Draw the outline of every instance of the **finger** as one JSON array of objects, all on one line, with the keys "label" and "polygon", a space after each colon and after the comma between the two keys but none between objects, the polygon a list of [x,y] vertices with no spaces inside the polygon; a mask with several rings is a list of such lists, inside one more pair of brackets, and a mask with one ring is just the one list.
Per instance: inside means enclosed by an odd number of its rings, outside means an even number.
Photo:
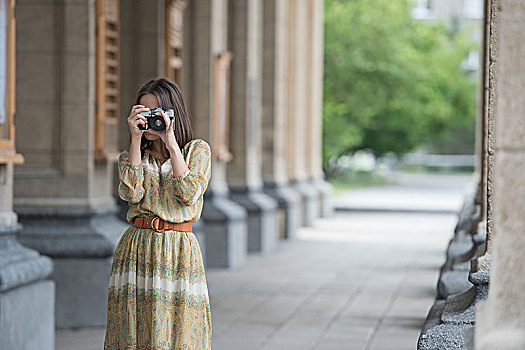
[{"label": "finger", "polygon": [[148,107],[141,105],[137,105],[132,107],[132,111],[142,110],[145,109],[149,109]]},{"label": "finger", "polygon": [[143,108],[144,108],[144,106],[138,105],[134,106],[131,109],[131,114],[134,114],[138,109]]},{"label": "finger", "polygon": [[139,114],[140,112],[145,111],[144,107],[143,107],[136,109],[137,108],[133,108],[128,118],[132,118],[134,116]]},{"label": "finger", "polygon": [[164,112],[161,113],[164,119],[167,130],[168,129],[170,128],[170,120],[166,113]]},{"label": "finger", "polygon": [[142,107],[137,109],[133,112],[136,114],[138,114],[144,111],[148,111],[150,109],[146,107]]},{"label": "finger", "polygon": [[141,113],[147,111],[146,109],[140,109],[131,114],[129,118],[133,118],[131,119],[138,117],[145,117],[140,114]]},{"label": "finger", "polygon": [[133,122],[133,126],[137,127],[138,129],[138,125],[141,124],[143,126],[145,126],[146,123],[143,121],[139,119],[138,119],[134,121]]}]

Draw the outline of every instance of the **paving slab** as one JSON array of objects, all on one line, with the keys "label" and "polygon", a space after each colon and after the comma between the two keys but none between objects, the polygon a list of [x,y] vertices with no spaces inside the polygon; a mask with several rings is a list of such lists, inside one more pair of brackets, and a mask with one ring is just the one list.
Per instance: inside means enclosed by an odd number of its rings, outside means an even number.
[{"label": "paving slab", "polygon": [[[281,241],[273,252],[266,254],[249,254],[245,265],[234,270],[206,269],[212,312],[213,350],[304,349],[320,350],[325,349],[358,350],[387,349],[415,349],[421,327],[428,312],[434,301],[439,269],[445,260],[445,252],[457,221],[457,215],[441,210],[433,212],[426,211],[410,212],[402,211],[338,211],[333,217],[318,219],[313,227],[299,228],[296,241]],[[101,349],[105,330],[101,328],[87,328],[76,330],[57,330],[57,350],[82,350]],[[447,188],[460,199],[461,184]],[[422,184],[418,190],[424,192]]]}]

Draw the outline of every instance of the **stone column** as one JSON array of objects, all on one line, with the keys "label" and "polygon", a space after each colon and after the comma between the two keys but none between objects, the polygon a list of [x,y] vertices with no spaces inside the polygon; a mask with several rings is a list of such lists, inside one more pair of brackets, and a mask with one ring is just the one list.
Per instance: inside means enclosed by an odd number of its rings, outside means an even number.
[{"label": "stone column", "polygon": [[483,272],[490,273],[492,257],[492,246],[493,236],[495,232],[494,221],[494,201],[493,201],[495,177],[494,176],[495,154],[495,138],[496,88],[496,66],[498,15],[498,4],[499,0],[486,0],[485,29],[484,55],[483,98],[482,121],[482,135],[480,138],[482,150],[481,155],[481,199],[481,216],[484,220],[486,235],[486,242],[478,248],[478,257],[475,262],[475,270]]},{"label": "stone column", "polygon": [[278,232],[276,211],[277,207],[277,202],[262,191],[263,184],[261,174],[262,150],[261,146],[262,110],[262,19],[263,3],[259,0],[251,1],[230,1],[229,6],[229,46],[234,55],[231,68],[230,140],[231,150],[234,157],[228,167],[227,173],[230,190],[230,198],[246,209],[248,213],[248,251],[269,252],[276,247]]},{"label": "stone column", "polygon": [[317,189],[319,198],[319,212],[316,216],[327,217],[333,215],[333,207],[332,200],[333,186],[324,180],[324,174],[322,168],[322,129],[323,107],[323,67],[324,45],[324,23],[323,18],[324,4],[324,0],[313,0],[307,2],[307,27],[308,31],[307,50],[307,67],[306,72],[307,84],[306,111],[305,116],[308,122],[306,123],[307,129],[306,158],[307,172],[311,180],[311,184]]},{"label": "stone column", "polygon": [[[121,76],[120,106],[121,114],[120,122],[119,145],[121,150],[128,148],[130,143],[130,134],[127,120],[131,107],[134,103],[137,94],[142,85],[148,81],[165,75],[165,49],[166,7],[166,0],[126,0],[120,2],[121,34],[121,60],[120,64]],[[114,169],[114,195],[120,208],[119,216],[125,223],[129,204],[119,198],[117,191],[119,181],[116,163]],[[203,255],[204,263],[206,263],[204,235],[202,231],[200,219],[193,227],[193,231],[197,238]],[[183,23],[186,27],[191,18],[185,9]],[[182,51],[190,53],[191,42],[186,42]],[[187,96],[184,84],[178,82],[183,94]],[[203,136],[194,133],[194,137],[200,138]],[[141,20],[148,17],[149,21]]]},{"label": "stone column", "polygon": [[[33,349],[54,350],[54,322],[55,283],[46,278],[52,273],[53,268],[51,259],[41,255],[34,250],[23,246],[16,240],[16,235],[20,228],[17,217],[13,210],[13,161],[21,161],[20,157],[8,159],[6,146],[0,146],[0,215],[0,349]],[[1,107],[0,137],[3,138],[9,135],[10,121],[15,115],[15,57],[16,37],[15,0],[0,2],[0,34],[5,40],[0,43],[2,60],[1,69],[5,69],[5,74],[0,74],[0,85],[5,103]],[[21,51],[33,49],[20,43],[18,47]],[[34,26],[34,22],[26,24],[22,22],[22,25]],[[14,143],[15,139],[9,138]]]},{"label": "stone column", "polygon": [[522,175],[525,171],[525,130],[523,126],[523,116],[525,112],[525,103],[521,95],[525,85],[525,65],[522,58],[525,54],[525,48],[522,44],[522,34],[525,30],[525,3],[519,0],[500,0],[499,5],[498,34],[497,48],[500,54],[496,63],[497,78],[496,87],[495,151],[494,178],[494,229],[497,234],[493,236],[493,254],[490,286],[487,300],[479,304],[476,331],[476,349],[525,349],[525,280],[522,276],[523,268],[523,252],[525,248],[525,223],[522,209],[525,204],[525,179]]},{"label": "stone column", "polygon": [[306,168],[306,158],[309,154],[306,150],[310,142],[307,138],[307,125],[309,121],[306,115],[307,91],[307,82],[306,75],[309,68],[307,64],[307,43],[312,39],[308,37],[308,26],[312,25],[307,20],[309,1],[289,0],[288,35],[289,48],[287,64],[287,81],[288,85],[286,94],[288,127],[287,132],[287,150],[286,155],[287,171],[292,187],[300,193],[302,200],[302,226],[312,226],[315,220],[319,215],[319,191],[310,184]]},{"label": "stone column", "polygon": [[[119,135],[120,149],[128,148],[130,143],[130,135],[127,118],[136,96],[143,84],[150,80],[164,75],[164,22],[165,0],[120,0],[121,50],[121,60],[120,64],[121,90],[120,95],[121,127]],[[144,20],[146,18],[151,20]]]},{"label": "stone column", "polygon": [[21,245],[16,241],[16,234],[20,229],[16,215],[12,209],[13,164],[0,164],[0,215],[0,349],[42,349],[51,350],[55,348],[54,334],[55,310],[55,285],[53,281],[46,279],[52,272],[53,268],[51,259]]},{"label": "stone column", "polygon": [[[164,27],[165,0],[120,0],[120,7],[121,52],[120,69],[120,105],[119,146],[120,150],[128,149],[130,143],[130,133],[127,118],[139,90],[147,81],[164,75]],[[118,164],[114,163],[114,195],[119,206],[119,216],[125,223],[128,207],[127,202],[120,199],[117,192],[119,179],[117,169]],[[146,18],[151,20],[144,20]]]},{"label": "stone column", "polygon": [[484,227],[485,241],[478,249],[478,257],[474,262],[473,268],[477,271],[486,273],[490,273],[492,258],[492,246],[493,236],[495,232],[494,225],[494,170],[495,156],[494,152],[495,144],[495,130],[494,130],[496,106],[496,43],[498,23],[498,4],[499,0],[486,0],[484,46],[483,79],[483,103],[479,135],[475,143],[481,147],[480,154],[480,189],[479,194],[481,227]]},{"label": "stone column", "polygon": [[39,2],[18,0],[17,19],[25,25],[18,26],[17,79],[17,123],[16,135],[19,151],[25,155],[26,163],[15,168],[14,207],[24,228],[17,237],[21,243],[53,258],[54,270],[52,277],[56,284],[56,327],[102,326],[106,325],[107,292],[113,252],[119,238],[127,227],[115,215],[117,209],[113,195],[112,180],[113,165],[109,162],[96,163],[94,159],[95,93],[95,3],[89,0],[71,2],[53,1]]},{"label": "stone column", "polygon": [[[212,148],[212,154],[215,154],[214,146],[214,86],[215,82],[214,71],[215,60],[218,54],[227,50],[228,6],[228,0],[195,0],[189,1],[185,14],[185,23],[183,86],[184,97],[191,115],[194,134],[208,141]],[[226,169],[227,163],[219,160],[215,156],[212,160],[212,174],[208,188],[204,195],[204,205],[202,215],[202,229],[205,237],[207,266],[235,268],[244,264],[247,252],[247,214],[245,209],[228,198],[228,190],[226,178]]]},{"label": "stone column", "polygon": [[288,48],[287,36],[288,14],[289,6],[287,0],[268,0],[263,2],[263,85],[262,110],[263,114],[262,127],[262,176],[264,184],[264,191],[279,203],[278,216],[280,238],[294,239],[297,229],[302,222],[301,216],[302,208],[301,195],[289,186],[286,171],[286,138],[288,127],[286,115],[286,103],[285,99],[286,85],[286,63]]}]

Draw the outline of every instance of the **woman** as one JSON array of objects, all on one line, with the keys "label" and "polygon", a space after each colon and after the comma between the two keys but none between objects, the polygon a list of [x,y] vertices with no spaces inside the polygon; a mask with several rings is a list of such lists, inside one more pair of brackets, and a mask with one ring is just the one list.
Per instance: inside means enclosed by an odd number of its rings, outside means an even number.
[{"label": "woman", "polygon": [[[204,266],[200,248],[195,236],[191,231],[191,224],[200,218],[203,202],[203,195],[209,182],[211,171],[211,152],[208,143],[201,139],[192,139],[192,130],[180,90],[176,84],[166,79],[150,80],[139,92],[128,119],[131,136],[130,148],[120,155],[118,165],[120,181],[118,191],[121,198],[129,203],[127,220],[134,225],[126,230],[117,245],[113,261],[109,286],[107,324],[104,349],[211,349],[211,312]],[[141,131],[139,125],[145,126],[147,119],[139,113],[157,108],[174,109],[174,120],[170,120],[166,114],[162,114],[167,127],[164,131],[151,130]]]}]

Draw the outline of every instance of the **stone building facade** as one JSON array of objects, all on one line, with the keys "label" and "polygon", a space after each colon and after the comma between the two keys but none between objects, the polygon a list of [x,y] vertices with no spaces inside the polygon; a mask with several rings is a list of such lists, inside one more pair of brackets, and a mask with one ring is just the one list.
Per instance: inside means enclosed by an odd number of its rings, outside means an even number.
[{"label": "stone building facade", "polygon": [[105,326],[108,282],[114,248],[128,224],[122,219],[127,207],[116,195],[117,174],[115,161],[120,151],[129,146],[129,132],[126,119],[140,85],[153,78],[167,76],[180,84],[191,116],[194,136],[209,141],[213,153],[211,181],[205,196],[202,218],[194,227],[208,267],[231,268],[242,266],[248,253],[264,254],[273,251],[281,240],[293,240],[298,227],[312,225],[316,218],[332,215],[331,187],[324,181],[321,162],[323,19],[323,0],[0,0],[0,56],[0,94],[0,184],[0,349],[54,349],[54,327]]},{"label": "stone building facade", "polygon": [[[249,252],[270,253],[282,239],[292,239],[298,227],[310,225],[316,217],[331,215],[330,188],[323,179],[321,167],[322,38],[322,0],[120,0],[0,0],[0,61],[0,349],[54,349],[54,327],[104,325],[107,287],[112,252],[127,224],[121,219],[125,206],[115,197],[115,155],[129,144],[125,119],[140,85],[153,77],[167,76],[180,83],[191,114],[195,136],[208,140],[214,153],[212,177],[206,196],[203,216],[195,230],[202,245],[207,265],[228,268],[241,266]],[[417,346],[421,349],[525,349],[525,279],[520,274],[523,266],[524,226],[521,203],[525,200],[525,149],[524,104],[520,94],[525,81],[523,33],[525,29],[525,3],[520,0],[485,0],[482,111],[477,122],[477,179],[465,199],[438,286],[438,296],[425,324]]]},{"label": "stone building facade", "polygon": [[477,155],[476,180],[466,195],[456,228],[446,254],[447,260],[443,266],[438,284],[438,296],[429,313],[418,342],[418,349],[525,349],[525,303],[524,294],[525,278],[520,274],[523,270],[525,238],[524,217],[522,210],[525,199],[525,179],[522,174],[525,169],[525,106],[521,88],[525,87],[525,67],[522,62],[525,49],[522,38],[525,27],[525,3],[520,0],[486,0],[484,8],[484,39],[483,82],[481,91],[482,109],[477,121],[476,148]]}]

